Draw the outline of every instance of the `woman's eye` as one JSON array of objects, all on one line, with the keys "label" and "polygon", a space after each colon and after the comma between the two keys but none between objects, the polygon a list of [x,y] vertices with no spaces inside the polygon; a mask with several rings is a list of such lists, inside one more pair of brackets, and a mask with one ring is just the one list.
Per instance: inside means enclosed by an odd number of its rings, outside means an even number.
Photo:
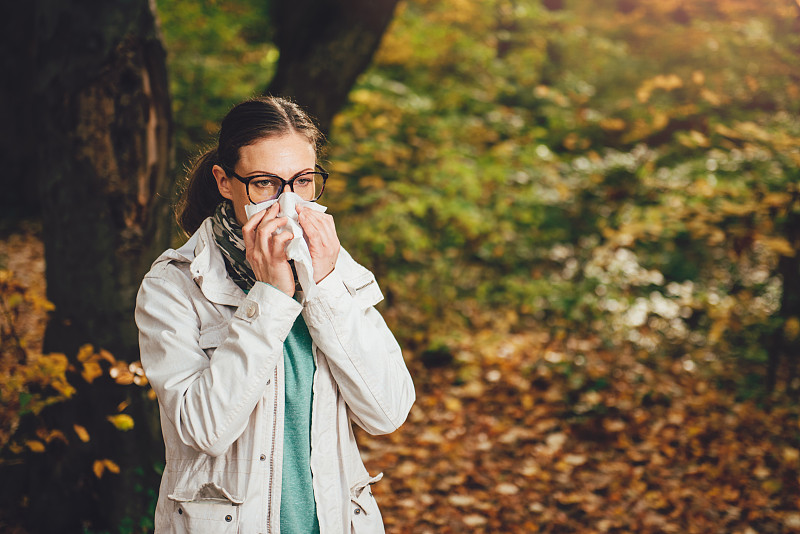
[{"label": "woman's eye", "polygon": [[295,184],[302,187],[307,186],[313,183],[313,179],[305,177],[301,177],[301,178],[296,179]]},{"label": "woman's eye", "polygon": [[251,186],[261,189],[278,188],[276,181],[272,180],[265,179],[263,180],[255,180],[251,182]]}]

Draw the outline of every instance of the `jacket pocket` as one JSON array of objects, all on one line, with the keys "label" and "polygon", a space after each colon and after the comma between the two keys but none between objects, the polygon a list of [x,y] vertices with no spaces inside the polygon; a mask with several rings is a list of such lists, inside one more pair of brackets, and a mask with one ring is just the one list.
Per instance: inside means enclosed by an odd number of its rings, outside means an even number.
[{"label": "jacket pocket", "polygon": [[376,501],[372,494],[370,486],[381,479],[384,474],[380,473],[374,477],[368,477],[359,482],[352,487],[350,492],[351,502],[351,534],[384,534],[384,527],[382,517]]},{"label": "jacket pocket", "polygon": [[189,497],[189,492],[183,491],[177,491],[167,497],[174,503],[173,521],[174,532],[184,534],[238,534],[240,504],[244,501],[231,496],[229,492],[214,483],[207,483]]}]

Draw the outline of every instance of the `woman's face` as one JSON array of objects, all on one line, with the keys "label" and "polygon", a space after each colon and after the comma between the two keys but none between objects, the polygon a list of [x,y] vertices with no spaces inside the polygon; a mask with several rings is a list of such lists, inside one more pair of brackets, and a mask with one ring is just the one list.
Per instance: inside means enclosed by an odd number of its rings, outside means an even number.
[{"label": "woman's face", "polygon": [[[235,173],[244,178],[260,174],[270,174],[279,176],[288,181],[293,177],[303,172],[315,171],[316,155],[313,145],[302,134],[293,133],[282,136],[264,138],[239,150],[239,160],[234,169]],[[247,221],[245,206],[251,202],[248,198],[246,185],[232,176],[228,176],[220,166],[214,166],[213,171],[220,193],[223,197],[232,201],[237,221],[242,225]]]}]

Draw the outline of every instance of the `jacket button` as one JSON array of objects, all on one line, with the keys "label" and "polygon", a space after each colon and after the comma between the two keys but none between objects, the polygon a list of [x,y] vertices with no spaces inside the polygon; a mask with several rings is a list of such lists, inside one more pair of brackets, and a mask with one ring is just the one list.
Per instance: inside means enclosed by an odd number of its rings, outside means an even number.
[{"label": "jacket button", "polygon": [[356,515],[360,515],[361,514],[361,510],[360,508],[356,508],[354,511],[354,512]]},{"label": "jacket button", "polygon": [[255,306],[251,304],[252,305],[249,305],[246,311],[246,314],[248,318],[252,318],[256,313],[256,311]]},{"label": "jacket button", "polygon": [[181,515],[183,514],[183,510],[179,508],[178,510],[178,514]]},{"label": "jacket button", "polygon": [[231,522],[232,520],[232,516],[230,515],[226,515],[225,518],[226,522]]},{"label": "jacket button", "polygon": [[271,379],[267,379],[266,384],[266,385],[270,385],[271,381]]},{"label": "jacket button", "polygon": [[260,460],[263,461],[267,460],[266,459],[266,455],[265,454],[261,454],[260,456]]}]

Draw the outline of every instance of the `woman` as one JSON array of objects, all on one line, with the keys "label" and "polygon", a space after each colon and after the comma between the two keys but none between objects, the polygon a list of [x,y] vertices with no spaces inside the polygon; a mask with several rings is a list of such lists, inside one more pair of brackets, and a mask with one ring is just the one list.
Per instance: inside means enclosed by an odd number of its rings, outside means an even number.
[{"label": "woman", "polygon": [[[155,517],[155,533],[308,533],[383,532],[382,518],[368,486],[383,476],[370,477],[361,461],[353,435],[351,421],[373,434],[391,433],[403,423],[416,395],[397,342],[374,307],[383,298],[372,274],[341,249],[332,216],[311,207],[323,190],[327,175],[316,163],[321,134],[298,105],[278,97],[249,100],[233,108],[221,123],[218,147],[203,155],[190,172],[177,220],[192,237],[179,250],[168,250],[156,260],[142,282],[135,307],[143,366],[158,398],[167,457]],[[299,288],[286,249],[297,230],[302,228],[313,275],[312,288]],[[297,212],[278,214],[287,197],[298,201]],[[252,205],[277,198],[281,200],[258,212]]]}]

